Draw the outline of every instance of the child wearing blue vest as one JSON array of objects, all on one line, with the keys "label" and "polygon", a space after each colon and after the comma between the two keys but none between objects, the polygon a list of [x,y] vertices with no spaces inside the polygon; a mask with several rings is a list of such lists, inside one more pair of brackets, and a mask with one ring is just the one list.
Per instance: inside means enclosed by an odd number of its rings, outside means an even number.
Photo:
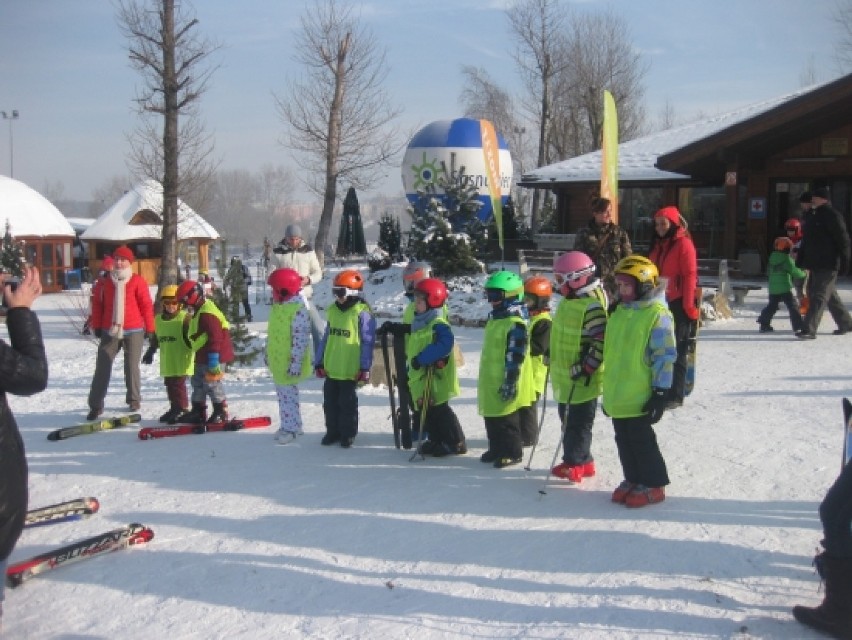
[{"label": "child wearing blue vest", "polygon": [[562,462],[550,471],[554,476],[577,483],[596,474],[594,459],[591,453],[592,432],[602,385],[602,368],[604,341],[606,332],[608,299],[600,279],[596,277],[596,263],[586,254],[579,251],[570,251],[558,257],[554,263],[554,278],[563,297],[557,308],[551,332],[551,380],[561,422],[564,426]]},{"label": "child wearing blue vest", "polygon": [[485,329],[479,369],[477,399],[479,413],[484,418],[489,447],[480,458],[481,462],[490,463],[497,468],[502,468],[522,462],[523,447],[518,410],[532,403],[534,396],[532,373],[528,363],[529,347],[527,328],[528,311],[522,299],[523,283],[517,274],[507,271],[498,271],[491,275],[485,283],[486,296],[492,307]]},{"label": "child wearing blue vest", "polygon": [[615,279],[618,287],[619,303],[608,320],[604,345],[603,406],[605,414],[612,418],[615,431],[615,442],[625,478],[612,494],[612,501],[633,508],[661,502],[665,499],[665,486],[669,484],[666,465],[659,448],[653,427],[661,418],[666,408],[668,393],[673,380],[673,369],[677,354],[673,318],[665,299],[665,279],[661,280],[656,266],[649,259],[639,256],[631,256],[620,260],[615,269]]},{"label": "child wearing blue vest", "polygon": [[326,433],[321,442],[324,446],[339,442],[343,448],[351,448],[358,431],[358,402],[356,388],[369,382],[376,331],[376,323],[370,308],[362,298],[363,279],[357,270],[344,270],[334,278],[332,290],[336,302],[327,310],[327,322],[324,334],[316,350],[314,365],[316,376],[324,380],[323,391],[323,407],[325,418]]},{"label": "child wearing blue vest", "polygon": [[303,279],[295,269],[283,268],[272,271],[267,281],[272,289],[273,301],[268,322],[268,335],[266,349],[266,360],[274,381],[278,400],[280,423],[275,442],[282,445],[290,443],[303,433],[297,384],[311,375],[311,361],[309,348],[311,333],[309,313],[304,299],[300,294]]},{"label": "child wearing blue vest", "polygon": [[[423,431],[428,433],[428,439],[420,445],[419,452],[423,455],[441,457],[451,454],[465,454],[467,450],[464,433],[457,417],[449,405],[449,400],[459,394],[459,385],[453,353],[454,337],[449,324],[444,316],[444,304],[448,296],[446,286],[439,279],[429,278],[416,283],[413,294],[415,309],[406,343],[409,385],[414,402],[416,421],[419,426],[423,420]],[[425,404],[427,396],[430,403]]]},{"label": "child wearing blue vest", "polygon": [[170,406],[169,410],[158,418],[160,423],[175,424],[180,416],[189,411],[189,402],[186,384],[187,378],[193,374],[193,353],[187,342],[187,336],[189,317],[182,308],[177,298],[178,286],[168,285],[163,288],[161,299],[162,303],[162,312],[155,317],[155,332],[150,341],[150,345],[143,356],[142,363],[149,365],[153,363],[154,354],[160,348],[160,374],[163,378]]},{"label": "child wearing blue vest", "polygon": [[530,447],[536,443],[539,435],[538,430],[537,404],[541,396],[547,392],[545,388],[549,365],[551,326],[550,302],[553,288],[547,278],[540,276],[533,276],[524,283],[524,299],[529,315],[528,335],[530,348],[529,355],[529,363],[532,373],[535,395],[532,403],[519,409],[519,421],[523,447]]}]

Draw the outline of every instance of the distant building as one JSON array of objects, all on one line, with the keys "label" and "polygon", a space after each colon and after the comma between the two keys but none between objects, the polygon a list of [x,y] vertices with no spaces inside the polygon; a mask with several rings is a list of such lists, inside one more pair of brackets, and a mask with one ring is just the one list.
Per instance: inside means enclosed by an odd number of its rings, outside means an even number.
[{"label": "distant building", "polygon": [[58,292],[65,287],[68,274],[73,268],[73,253],[72,248],[75,237],[73,228],[58,209],[39,193],[22,182],[5,176],[0,176],[0,234],[5,233],[5,225],[8,220],[11,233],[15,240],[25,242],[24,254],[28,263],[39,268],[43,289],[47,293]]},{"label": "distant building", "polygon": [[[798,195],[817,186],[830,186],[833,206],[843,213],[848,228],[852,219],[852,157],[849,144],[852,137],[852,74],[728,113],[622,143],[619,147],[619,221],[640,251],[647,247],[652,232],[651,215],[663,205],[677,205],[687,220],[700,256],[736,258],[746,252],[759,254],[763,263],[775,237],[783,234],[784,222],[799,211]],[[532,189],[549,189],[557,196],[556,233],[572,233],[589,221],[589,198],[598,192],[602,152],[598,151],[536,169],[524,175],[518,184]]]}]

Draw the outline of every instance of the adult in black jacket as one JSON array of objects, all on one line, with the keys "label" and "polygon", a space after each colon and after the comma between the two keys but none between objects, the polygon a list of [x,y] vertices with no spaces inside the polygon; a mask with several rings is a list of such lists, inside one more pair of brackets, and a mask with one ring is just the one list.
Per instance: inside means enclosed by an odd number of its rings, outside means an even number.
[{"label": "adult in black jacket", "polygon": [[[38,319],[30,309],[33,302],[42,292],[38,271],[35,267],[29,267],[15,290],[6,284],[10,274],[0,274],[0,282],[6,307],[6,323],[11,346],[0,339],[0,568],[4,577],[6,562],[14,547],[22,530],[28,503],[27,484],[27,468],[23,443],[16,422],[7,402],[6,393],[27,396],[43,391],[47,385],[48,371],[46,356]],[[3,581],[0,581],[0,604],[3,598]]]},{"label": "adult in black jacket", "polygon": [[852,318],[840,299],[836,289],[837,276],[847,274],[850,264],[850,239],[841,214],[830,205],[828,188],[823,187],[814,190],[812,194],[812,210],[805,214],[803,222],[803,235],[796,264],[809,272],[807,288],[809,307],[804,320],[803,329],[796,334],[800,339],[814,339],[826,307],[837,325],[836,335],[842,335],[852,330]]}]

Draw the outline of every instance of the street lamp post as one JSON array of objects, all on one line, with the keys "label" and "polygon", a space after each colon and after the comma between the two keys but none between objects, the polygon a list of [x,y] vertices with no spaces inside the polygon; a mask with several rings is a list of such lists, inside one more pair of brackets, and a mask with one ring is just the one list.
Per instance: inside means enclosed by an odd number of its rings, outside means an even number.
[{"label": "street lamp post", "polygon": [[19,118],[19,110],[12,110],[10,114],[5,111],[0,111],[3,119],[9,121],[9,132],[10,154],[10,177],[14,178],[14,162],[13,139],[13,134],[12,125],[13,121]]}]

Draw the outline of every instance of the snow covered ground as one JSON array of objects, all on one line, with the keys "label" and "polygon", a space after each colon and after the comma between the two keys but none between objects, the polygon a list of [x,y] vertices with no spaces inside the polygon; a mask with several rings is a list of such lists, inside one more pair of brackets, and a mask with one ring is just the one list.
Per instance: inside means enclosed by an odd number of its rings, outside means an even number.
[{"label": "snow covered ground", "polygon": [[[152,543],[63,568],[5,593],[3,638],[107,639],[112,638],[818,638],[791,619],[790,607],[822,600],[810,561],[821,535],[816,506],[841,468],[841,397],[852,393],[848,360],[852,336],[835,337],[827,315],[817,341],[796,341],[784,316],[776,316],[774,334],[757,334],[755,317],[766,300],[766,290],[750,294],[734,319],[710,323],[701,331],[698,386],[683,408],[665,415],[656,429],[672,480],[665,503],[634,511],[610,503],[609,494],[621,479],[610,421],[599,412],[593,446],[599,475],[573,487],[560,480],[543,484],[560,434],[553,402],[548,403],[541,442],[528,472],[521,465],[500,471],[478,461],[487,441],[474,399],[482,329],[460,327],[456,334],[465,358],[461,397],[452,402],[466,430],[470,452],[465,456],[409,462],[410,452],[393,448],[386,388],[369,386],[360,394],[360,433],[352,450],[319,446],[323,425],[320,381],[310,380],[301,391],[306,434],[291,445],[275,446],[273,428],[142,442],[132,427],[53,443],[45,439],[47,431],[83,420],[95,346],[75,333],[62,309],[71,306],[72,292],[42,297],[37,303],[50,359],[50,388],[32,399],[10,398],[25,438],[30,466],[30,503],[34,507],[89,494],[100,499],[101,511],[87,520],[25,530],[11,559],[16,560],[131,522],[144,522],[157,532]],[[232,414],[278,416],[271,378],[260,368],[237,371],[226,380]],[[367,288],[370,301],[384,314],[402,310],[398,267]],[[144,367],[143,422],[151,425],[167,406],[156,366]],[[480,290],[452,292],[453,310],[469,318],[485,316]],[[107,414],[125,410],[120,356],[106,406]],[[253,329],[263,333],[268,306],[256,305]],[[328,281],[318,286],[317,301],[328,301]],[[852,291],[847,285],[841,295],[852,305]]]}]

